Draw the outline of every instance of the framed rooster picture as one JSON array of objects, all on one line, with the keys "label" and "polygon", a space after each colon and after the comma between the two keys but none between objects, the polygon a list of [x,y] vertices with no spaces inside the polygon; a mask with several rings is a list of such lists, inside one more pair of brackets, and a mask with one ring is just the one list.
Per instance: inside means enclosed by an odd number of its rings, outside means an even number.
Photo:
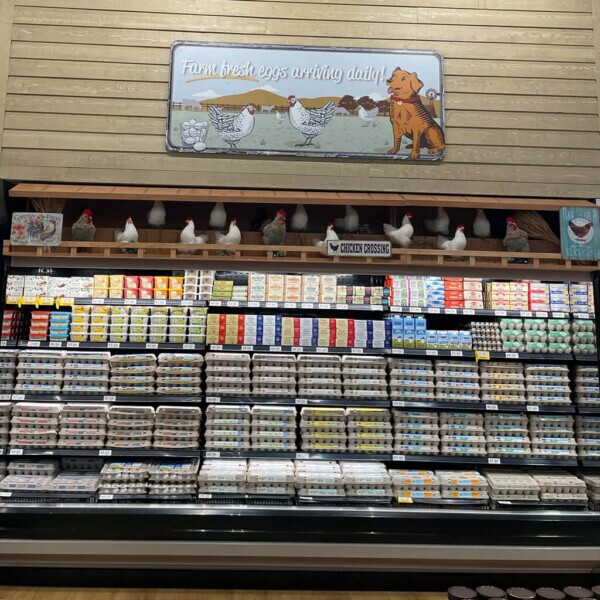
[{"label": "framed rooster picture", "polygon": [[62,238],[62,233],[63,215],[60,213],[43,213],[15,212],[12,217],[10,237],[10,243],[14,245],[39,246],[58,246]]},{"label": "framed rooster picture", "polygon": [[166,144],[168,152],[209,153],[276,156],[281,155],[312,156],[324,158],[374,158],[390,160],[438,161],[443,159],[446,151],[444,105],[443,58],[436,51],[416,51],[209,43],[175,42],[171,49],[170,82]]}]

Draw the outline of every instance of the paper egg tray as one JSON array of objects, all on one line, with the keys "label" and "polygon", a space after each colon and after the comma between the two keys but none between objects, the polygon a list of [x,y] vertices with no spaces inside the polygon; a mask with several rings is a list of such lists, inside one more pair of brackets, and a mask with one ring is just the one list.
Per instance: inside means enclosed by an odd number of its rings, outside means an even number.
[{"label": "paper egg tray", "polygon": [[345,422],[346,418],[346,412],[344,408],[330,407],[303,407],[301,410],[301,416],[303,420],[317,420],[340,421]]},{"label": "paper egg tray", "polygon": [[369,487],[363,486],[346,485],[345,489],[347,497],[360,497],[371,498],[375,497],[380,498],[392,498],[393,494],[392,485],[384,486]]},{"label": "paper egg tray", "polygon": [[198,490],[199,494],[246,494],[247,492],[246,484],[213,483],[209,483],[207,484],[199,485]]},{"label": "paper egg tray", "polygon": [[326,386],[314,386],[306,387],[299,383],[298,390],[298,397],[305,397],[309,398],[313,397],[324,398],[338,398],[342,396],[341,386],[330,387]]},{"label": "paper egg tray", "polygon": [[268,368],[286,365],[294,369],[297,362],[295,354],[277,354],[277,355],[261,353],[257,353],[252,356],[252,366],[259,366]]},{"label": "paper egg tray", "polygon": [[226,384],[212,384],[207,382],[206,389],[207,395],[224,396],[231,395],[235,396],[242,395],[251,395],[251,388],[249,383],[245,384],[236,384],[232,383]]},{"label": "paper egg tray", "polygon": [[584,481],[568,473],[560,474],[531,473],[533,477],[539,486],[541,494],[586,494],[586,485]]},{"label": "paper egg tray", "polygon": [[245,365],[249,370],[250,366],[251,360],[250,354],[242,353],[216,352],[207,352],[205,356],[205,361],[207,366],[218,365],[224,367],[231,367]]},{"label": "paper egg tray", "polygon": [[156,436],[153,442],[152,447],[158,449],[164,448],[165,449],[196,449],[200,447],[199,438],[189,439],[184,440],[178,439],[167,438],[163,439],[157,439]]},{"label": "paper egg tray", "polygon": [[584,472],[579,475],[581,479],[585,482],[587,487],[588,493],[596,495],[600,495],[600,474],[594,473]]},{"label": "paper egg tray", "polygon": [[18,393],[31,394],[57,394],[61,392],[61,387],[60,383],[56,384],[52,384],[48,383],[47,384],[39,383],[19,383],[14,386],[14,391]]},{"label": "paper egg tray", "polygon": [[34,434],[16,434],[12,432],[9,444],[12,447],[44,447],[51,448],[56,446],[58,437],[56,433]]},{"label": "paper egg tray", "polygon": [[439,433],[404,433],[396,431],[394,435],[394,439],[396,443],[413,443],[417,442],[422,443],[438,445],[440,440]]},{"label": "paper egg tray", "polygon": [[482,413],[452,412],[439,412],[440,425],[448,425],[452,424],[470,426],[479,426],[483,428],[484,421],[484,417]]},{"label": "paper egg tray", "polygon": [[298,375],[298,380],[302,381],[308,378],[330,378],[341,379],[342,372],[340,366],[332,364],[322,366],[318,365],[310,366],[299,366],[297,371]]},{"label": "paper egg tray", "polygon": [[146,449],[152,447],[152,443],[151,436],[147,438],[135,438],[137,439],[129,438],[123,438],[115,439],[109,437],[109,438],[105,444],[107,448],[124,449]]},{"label": "paper egg tray", "polygon": [[246,489],[248,494],[261,495],[276,495],[295,496],[295,484],[269,483],[247,483]]},{"label": "paper egg tray", "polygon": [[49,476],[54,475],[60,471],[59,462],[55,460],[34,460],[21,459],[17,460],[11,460],[6,467],[8,474],[15,475],[42,475]]},{"label": "paper egg tray", "polygon": [[156,355],[149,353],[144,354],[130,354],[112,355],[110,358],[111,371],[114,366],[120,368],[123,367],[145,365],[154,370],[156,366]]},{"label": "paper egg tray", "polygon": [[258,451],[296,451],[296,443],[295,439],[288,441],[283,441],[275,439],[261,439],[259,440],[252,439],[252,449]]},{"label": "paper egg tray", "polygon": [[564,378],[568,380],[569,370],[567,365],[561,364],[552,364],[527,364],[524,369],[526,377],[536,377],[538,376]]},{"label": "paper egg tray", "polygon": [[270,441],[288,441],[295,444],[296,435],[295,430],[278,430],[274,429],[266,430],[255,430],[253,429],[251,437],[253,445],[261,440]]},{"label": "paper egg tray", "polygon": [[393,448],[393,444],[391,439],[386,441],[379,440],[349,439],[348,444],[348,451],[358,453],[391,453]]}]

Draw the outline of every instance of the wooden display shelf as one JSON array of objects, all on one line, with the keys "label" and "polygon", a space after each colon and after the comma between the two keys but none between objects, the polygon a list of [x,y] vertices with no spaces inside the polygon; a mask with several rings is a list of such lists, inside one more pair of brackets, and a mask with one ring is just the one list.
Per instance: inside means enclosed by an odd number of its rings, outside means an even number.
[{"label": "wooden display shelf", "polygon": [[552,199],[438,195],[386,193],[361,193],[314,191],[194,188],[113,186],[19,183],[10,190],[9,195],[16,198],[57,198],[69,200],[98,199],[124,201],[151,201],[208,203],[221,202],[251,204],[274,204],[341,205],[392,207],[439,207],[452,208],[557,211],[564,206],[593,206],[590,201],[580,201]]},{"label": "wooden display shelf", "polygon": [[[127,244],[112,242],[86,242],[64,241],[57,247],[34,247],[13,245],[6,239],[4,245],[4,255],[13,257],[86,259],[94,258],[128,260],[166,260],[184,263],[204,261],[231,263],[251,262],[255,265],[292,264],[321,264],[350,265],[361,263],[389,267],[405,267],[416,266],[423,267],[494,268],[524,270],[562,270],[592,272],[600,269],[598,261],[582,265],[565,259],[558,253],[535,252],[513,254],[506,252],[476,250],[459,252],[430,249],[409,249],[393,248],[391,258],[353,258],[325,257],[316,246],[299,246],[295,245],[271,246],[248,244],[233,246],[206,244],[195,246],[186,246],[186,250],[197,249],[196,254],[180,254],[181,243],[147,243]],[[509,262],[511,258],[528,259],[526,264]],[[135,250],[135,253],[125,253],[126,250]],[[284,251],[286,256],[275,256]]]}]

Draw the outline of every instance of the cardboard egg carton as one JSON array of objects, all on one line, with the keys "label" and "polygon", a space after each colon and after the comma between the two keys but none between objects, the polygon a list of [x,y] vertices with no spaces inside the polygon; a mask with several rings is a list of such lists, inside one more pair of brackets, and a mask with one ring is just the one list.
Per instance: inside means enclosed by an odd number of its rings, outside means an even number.
[{"label": "cardboard egg carton", "polygon": [[143,461],[126,461],[109,461],[104,464],[101,471],[101,482],[142,482],[147,480],[150,467],[150,463]]},{"label": "cardboard egg carton", "polygon": [[486,470],[484,473],[489,485],[489,491],[490,497],[494,500],[525,501],[539,501],[540,488],[535,479],[529,474],[523,471],[502,471]]}]

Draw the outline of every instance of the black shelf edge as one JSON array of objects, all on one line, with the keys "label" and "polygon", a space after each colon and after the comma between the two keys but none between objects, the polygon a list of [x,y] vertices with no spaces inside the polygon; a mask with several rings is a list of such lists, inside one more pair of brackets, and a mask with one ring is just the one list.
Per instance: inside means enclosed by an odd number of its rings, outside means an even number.
[{"label": "black shelf edge", "polygon": [[138,394],[124,395],[98,394],[73,394],[65,393],[49,395],[41,394],[20,394],[0,394],[0,401],[54,402],[67,403],[65,402],[102,403],[144,403],[148,404],[165,403],[183,403],[200,404],[205,400],[203,395],[194,396],[162,395],[156,393],[149,395]]},{"label": "black shelf edge", "polygon": [[475,358],[475,352],[471,350],[462,350],[454,349],[456,350],[420,349],[394,348],[386,348],[383,353],[394,356],[437,357],[462,358]]},{"label": "black shelf edge", "polygon": [[600,406],[587,406],[577,405],[577,413],[582,415],[587,414],[593,415],[596,414],[600,414]]},{"label": "black shelf edge", "polygon": [[110,342],[96,343],[92,342],[50,341],[30,341],[22,340],[17,343],[16,347],[20,349],[28,349],[41,348],[75,350],[79,349],[100,350],[117,350],[121,349],[142,350],[155,350],[202,351],[206,348],[205,344],[156,343]]},{"label": "black shelf edge", "polygon": [[537,414],[574,414],[577,408],[573,405],[563,406],[547,406],[520,404],[501,404],[465,402],[441,402],[435,401],[425,402],[392,400],[392,408],[421,409],[444,410],[460,410],[480,412],[490,412],[494,413],[513,412],[518,413],[523,412]]},{"label": "black shelf edge", "polygon": [[268,404],[288,406],[328,406],[369,407],[388,408],[392,405],[389,399],[381,400],[366,398],[346,398],[342,397],[328,398],[285,397],[245,396],[209,396],[205,397],[207,404],[249,404],[253,405],[262,404]]},{"label": "black shelf edge", "polygon": [[583,362],[598,363],[598,355],[596,354],[590,355],[574,354],[574,358],[576,362]]},{"label": "black shelf edge", "polygon": [[384,304],[354,304],[332,303],[302,302],[278,302],[256,301],[228,301],[210,300],[207,305],[212,308],[249,308],[260,309],[295,310],[341,311],[348,312],[356,311],[367,312],[387,312],[388,306]]},{"label": "black shelf edge", "polygon": [[[71,306],[71,300],[73,305],[95,305],[118,306],[153,306],[194,307],[208,307],[208,301],[204,300],[183,300],[161,299],[143,299],[139,298],[133,299],[118,298],[120,299],[108,298],[96,298],[66,297],[68,301],[65,303],[60,303],[63,307]],[[53,305],[48,305],[44,304],[39,306],[53,306],[59,298],[54,298]],[[7,306],[18,306],[18,303],[10,303],[6,302]],[[32,305],[23,305],[26,306],[34,306]]]},{"label": "black shelf edge", "polygon": [[538,360],[544,362],[571,362],[577,359],[575,357],[572,353],[566,354],[532,353],[522,352],[501,352],[489,351],[490,360],[495,360],[499,359],[506,360]]},{"label": "black shelf edge", "polygon": [[65,456],[82,457],[119,458],[126,458],[130,457],[143,458],[197,458],[201,456],[201,451],[197,450],[155,449],[150,448],[146,449],[94,449],[30,448],[9,448],[6,452],[7,457],[24,456],[47,457],[61,457]]},{"label": "black shelf edge", "polygon": [[17,340],[0,340],[0,348],[16,348],[17,346]]},{"label": "black shelf edge", "polygon": [[392,456],[392,462],[402,463],[407,462],[426,462],[438,464],[467,464],[483,466],[499,466],[503,465],[514,466],[576,467],[580,464],[577,459],[554,459],[532,458],[503,457],[473,456],[426,455],[399,455],[395,453]]},{"label": "black shelf edge", "polygon": [[359,354],[382,355],[386,353],[387,348],[339,348],[300,346],[247,345],[217,344],[212,344],[207,346],[207,350],[212,351],[252,352],[275,353],[304,353],[327,354]]},{"label": "black shelf edge", "polygon": [[208,458],[268,458],[286,460],[341,460],[389,462],[392,456],[388,453],[381,454],[375,453],[353,453],[349,452],[329,453],[304,452],[300,450],[290,451],[216,451],[206,450],[201,453],[203,457]]},{"label": "black shelf edge", "polygon": [[509,317],[526,318],[582,318],[591,319],[596,318],[594,314],[585,313],[583,317],[578,317],[576,313],[560,311],[509,310],[479,309],[451,308],[435,307],[417,307],[389,306],[390,313],[403,314],[431,314],[454,315],[477,316]]}]

